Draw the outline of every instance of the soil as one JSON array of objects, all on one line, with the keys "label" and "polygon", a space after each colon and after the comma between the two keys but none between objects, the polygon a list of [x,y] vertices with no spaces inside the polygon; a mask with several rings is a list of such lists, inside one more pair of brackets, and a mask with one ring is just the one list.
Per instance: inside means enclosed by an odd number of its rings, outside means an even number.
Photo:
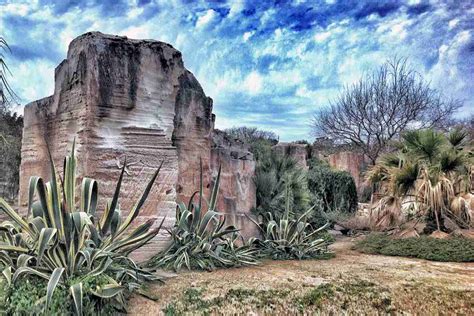
[{"label": "soil", "polygon": [[211,272],[182,272],[167,280],[164,285],[154,284],[149,286],[149,291],[156,297],[156,301],[140,296],[132,297],[129,307],[129,315],[153,315],[208,314],[225,315],[248,314],[256,315],[320,314],[327,315],[350,314],[415,314],[420,315],[451,314],[474,315],[474,263],[445,263],[399,257],[392,257],[362,254],[351,249],[354,241],[349,238],[343,238],[336,241],[331,247],[335,254],[334,258],[326,260],[282,261],[268,260],[257,266],[218,270]]}]

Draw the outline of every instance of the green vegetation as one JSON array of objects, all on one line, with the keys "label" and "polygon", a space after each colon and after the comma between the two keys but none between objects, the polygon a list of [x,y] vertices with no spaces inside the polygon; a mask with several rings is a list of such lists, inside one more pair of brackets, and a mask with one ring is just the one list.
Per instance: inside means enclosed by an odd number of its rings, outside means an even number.
[{"label": "green vegetation", "polygon": [[388,290],[368,281],[357,279],[350,281],[327,283],[308,288],[288,289],[253,289],[238,287],[229,289],[220,295],[207,295],[209,289],[198,287],[188,288],[178,297],[165,306],[163,313],[170,316],[175,315],[192,314],[207,315],[224,310],[229,311],[233,314],[260,313],[266,314],[278,311],[294,314],[301,313],[325,312],[332,311],[341,313],[349,311],[371,311],[379,313],[388,313],[394,310],[391,296]]},{"label": "green vegetation", "polygon": [[472,226],[467,199],[472,188],[472,167],[474,163],[474,155],[472,155],[472,144],[466,132],[460,129],[454,129],[447,135],[430,129],[409,131],[403,134],[401,143],[397,144],[399,151],[388,154],[382,157],[374,167],[370,169],[368,175],[369,179],[379,187],[379,192],[384,196],[376,206],[373,213],[375,217],[376,227],[382,229],[396,225],[405,220],[406,216],[405,210],[409,210],[414,217],[421,217],[434,220],[434,225],[427,225],[438,230],[448,230],[444,223],[447,218],[452,225],[456,225],[462,228],[468,228]]},{"label": "green vegetation", "polygon": [[309,205],[310,197],[307,184],[306,172],[297,166],[296,162],[292,158],[273,152],[271,152],[266,156],[257,161],[256,174],[255,178],[257,202],[256,215],[263,215],[270,211],[277,218],[281,217],[285,211],[285,205],[289,202],[290,213],[295,216],[299,216],[307,210]]},{"label": "green vegetation", "polygon": [[13,113],[7,109],[3,109],[0,106],[0,170],[3,170],[0,174],[0,196],[2,196],[8,200],[13,201],[16,197],[19,187],[19,172],[21,157],[21,142],[23,123],[23,118],[15,113]]},{"label": "green vegetation", "polygon": [[[170,268],[178,271],[184,266],[190,269],[212,270],[218,267],[230,267],[257,264],[257,250],[250,244],[238,246],[238,230],[233,226],[225,227],[225,217],[216,210],[216,206],[220,180],[220,168],[208,202],[203,197],[202,163],[201,162],[200,179],[200,189],[191,197],[187,206],[182,202],[177,206],[175,226],[169,231],[172,237],[172,242],[168,248],[151,259],[148,264],[149,266]],[[193,203],[197,194],[198,196],[197,204]],[[203,209],[207,204],[207,210]]]},{"label": "green vegetation", "polygon": [[308,175],[308,187],[311,194],[312,204],[319,206],[310,221],[317,225],[323,224],[327,219],[327,214],[338,214],[347,215],[352,214],[357,210],[358,197],[355,183],[351,175],[347,172],[331,169],[329,164],[314,158],[310,160]]},{"label": "green vegetation", "polygon": [[280,260],[293,259],[326,258],[329,253],[328,248],[329,243],[327,238],[322,238],[321,234],[328,227],[329,223],[315,230],[307,220],[307,219],[315,207],[311,208],[297,218],[290,217],[290,204],[287,198],[286,208],[285,212],[280,218],[276,218],[271,212],[266,213],[262,218],[262,222],[258,223],[255,220],[251,219],[257,225],[261,232],[263,238],[254,238],[253,241],[261,250],[263,254],[273,259]]},{"label": "green vegetation", "polygon": [[207,299],[204,297],[205,293],[204,289],[200,288],[187,288],[184,292],[181,298],[170,303],[163,309],[164,314],[169,316],[176,315],[180,315],[188,313],[195,314],[208,314],[213,311],[221,310],[224,305],[231,303],[241,305],[254,305],[257,309],[276,304],[283,298],[289,297],[290,291],[288,290],[258,290],[239,288],[232,288],[226,291],[225,295]]},{"label": "green vegetation", "polygon": [[446,239],[439,239],[424,236],[401,239],[395,239],[380,233],[372,233],[356,244],[355,249],[362,252],[372,254],[379,254],[393,256],[399,256],[412,257],[436,261],[457,262],[474,262],[474,240],[460,237],[454,237]]},{"label": "green vegetation", "polygon": [[[270,211],[274,214],[272,215],[279,217],[284,213],[286,200],[289,197],[291,212],[300,215],[305,212],[308,208],[310,200],[310,195],[307,186],[306,172],[297,166],[296,162],[291,158],[287,156],[279,154],[273,151],[271,147],[278,143],[278,136],[274,133],[249,127],[237,127],[224,130],[228,135],[248,144],[257,162],[255,180],[256,188],[257,206],[254,212],[256,216],[261,216]],[[290,193],[288,196],[286,188],[288,185],[291,189]]]},{"label": "green vegetation", "polygon": [[[6,286],[3,289],[5,296],[0,303],[0,309],[2,313],[10,315],[21,315],[32,314],[39,315],[45,313],[50,315],[71,314],[74,312],[73,302],[70,298],[70,293],[65,286],[59,285],[54,292],[47,310],[43,310],[43,305],[47,292],[47,280],[36,276],[27,276],[29,277],[19,279],[15,284],[15,288]],[[116,315],[116,310],[111,300],[105,299],[98,299],[90,294],[83,297],[83,314],[88,315],[100,314],[101,315]],[[107,278],[98,275],[96,278],[87,280],[83,285],[84,292],[88,292],[92,291],[99,286],[105,286],[108,282]]]},{"label": "green vegetation", "polygon": [[[56,169],[50,154],[51,181],[46,183],[39,177],[31,177],[29,188],[28,216],[25,220],[0,197],[0,209],[12,220],[3,222],[0,226],[0,262],[4,268],[2,273],[8,285],[7,309],[18,310],[30,304],[46,313],[51,309],[54,295],[63,289],[67,295],[75,313],[80,315],[86,312],[84,304],[91,300],[94,306],[99,305],[102,300],[107,300],[108,304],[117,310],[124,310],[126,293],[138,289],[143,282],[158,279],[153,274],[139,267],[128,255],[133,251],[145,244],[157,234],[160,228],[151,229],[154,221],[150,221],[131,229],[131,225],[146,200],[160,169],[156,171],[142,195],[123,221],[118,199],[125,168],[124,164],[112,200],[107,205],[100,219],[96,221],[95,217],[98,200],[98,186],[95,180],[83,177],[79,198],[81,207],[76,206],[76,162],[73,143],[71,154],[64,159],[64,169],[62,177],[56,174]],[[38,302],[35,296],[22,292],[32,287],[39,288],[43,285],[43,290],[34,292],[43,298]],[[33,201],[36,193],[39,201]],[[26,282],[23,287],[17,282]],[[46,281],[35,281],[35,277]]]},{"label": "green vegetation", "polygon": [[322,301],[331,297],[334,295],[334,286],[328,283],[326,283],[312,289],[304,295],[299,301],[300,306],[303,308],[308,306],[312,306],[321,307]]}]

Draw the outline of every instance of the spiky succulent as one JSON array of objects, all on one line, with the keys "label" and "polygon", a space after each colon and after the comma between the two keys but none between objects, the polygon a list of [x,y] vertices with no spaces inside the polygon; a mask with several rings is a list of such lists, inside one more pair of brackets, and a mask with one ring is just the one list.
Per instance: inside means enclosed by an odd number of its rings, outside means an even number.
[{"label": "spiky succulent", "polygon": [[[91,295],[100,299],[111,299],[118,303],[119,309],[124,307],[124,291],[137,289],[143,281],[157,279],[153,274],[139,267],[128,255],[152,239],[159,231],[161,224],[156,228],[152,228],[154,221],[149,221],[134,228],[130,227],[146,200],[160,169],[155,172],[142,195],[123,221],[118,201],[125,168],[125,164],[121,171],[113,197],[107,205],[99,220],[95,218],[98,202],[98,183],[90,178],[83,178],[79,197],[80,203],[76,203],[76,166],[75,147],[73,143],[71,154],[64,159],[64,169],[62,178],[57,175],[55,166],[50,153],[51,181],[45,184],[41,177],[31,177],[29,185],[28,213],[26,218],[21,216],[0,197],[0,209],[11,219],[0,224],[0,262],[5,266],[3,274],[9,284],[13,286],[20,277],[28,275],[35,275],[48,281],[44,309],[46,311],[57,286],[68,287],[74,302],[75,312],[82,315],[82,299],[84,295]],[[83,282],[99,276],[107,280],[107,284],[94,288],[88,293],[83,293]]]},{"label": "spiky succulent", "polygon": [[[257,264],[257,250],[250,244],[239,245],[240,240],[239,230],[233,226],[225,226],[225,216],[216,209],[221,170],[220,168],[208,202],[204,197],[203,189],[202,162],[201,164],[200,177],[200,189],[193,194],[187,205],[181,202],[177,205],[175,226],[169,232],[173,238],[169,247],[163,252],[151,259],[149,265],[155,267],[164,267],[178,271],[184,266],[189,269],[213,270],[218,267],[230,267]],[[195,204],[196,195],[198,198]]]},{"label": "spiky succulent", "polygon": [[[302,259],[317,258],[329,253],[328,247],[328,243],[325,239],[320,237],[319,233],[325,230],[330,225],[327,223],[320,228],[314,229],[307,219],[314,210],[314,206],[298,217],[291,216],[289,199],[287,194],[285,210],[281,217],[277,217],[269,211],[259,218],[262,220],[259,222],[249,216],[249,219],[255,223],[261,232],[262,238],[254,238],[251,242],[258,246],[263,255],[279,260],[294,259]],[[291,189],[287,186],[286,190],[287,192]]]}]

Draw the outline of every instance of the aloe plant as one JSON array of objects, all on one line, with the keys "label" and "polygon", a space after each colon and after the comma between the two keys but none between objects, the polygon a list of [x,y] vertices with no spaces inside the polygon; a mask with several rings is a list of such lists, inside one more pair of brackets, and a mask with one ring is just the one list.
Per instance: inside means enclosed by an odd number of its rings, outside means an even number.
[{"label": "aloe plant", "polygon": [[[212,270],[218,267],[230,267],[257,264],[257,250],[250,244],[243,243],[240,239],[239,230],[233,226],[225,226],[225,217],[216,208],[220,181],[221,167],[219,170],[209,201],[203,197],[203,185],[202,162],[200,168],[200,189],[193,194],[187,205],[181,202],[177,205],[176,216],[176,222],[173,228],[168,231],[172,237],[172,241],[169,247],[150,260],[149,266],[173,269],[177,271],[184,267],[191,269]],[[197,203],[194,202],[197,196]]]},{"label": "aloe plant", "polygon": [[[64,159],[64,169],[62,179],[57,175],[56,168],[50,153],[51,181],[45,184],[41,177],[31,177],[29,184],[29,196],[27,217],[23,218],[8,205],[4,200],[0,198],[0,209],[9,216],[10,220],[0,224],[0,261],[5,267],[3,275],[11,286],[22,276],[33,275],[48,280],[44,309],[47,309],[55,289],[59,286],[69,286],[76,313],[82,315],[82,300],[84,295],[92,295],[100,299],[114,299],[122,309],[125,305],[124,292],[137,289],[143,281],[157,279],[152,273],[139,267],[128,255],[151,240],[159,231],[163,222],[156,228],[152,228],[154,221],[149,221],[134,228],[130,226],[138,215],[159,173],[161,166],[157,169],[140,198],[128,214],[126,218],[122,219],[119,204],[119,194],[125,170],[125,162],[121,171],[113,197],[107,204],[100,219],[96,220],[96,214],[98,202],[98,183],[92,178],[83,178],[79,197],[76,193],[76,169],[77,161],[74,153],[75,147],[73,142],[71,154]],[[84,293],[83,282],[99,276],[107,280],[107,284],[98,286],[89,293]],[[78,197],[80,201],[79,206],[75,203]]]},{"label": "aloe plant", "polygon": [[308,218],[314,210],[314,206],[296,218],[291,215],[291,204],[289,200],[289,186],[286,187],[286,196],[285,211],[281,217],[276,217],[269,211],[259,218],[262,220],[259,222],[249,216],[250,220],[255,223],[261,232],[262,238],[254,238],[250,241],[256,245],[264,255],[278,260],[295,259],[301,260],[302,259],[317,258],[329,253],[327,240],[320,237],[320,233],[329,226],[329,222],[317,229],[313,229],[312,225],[308,222]]}]

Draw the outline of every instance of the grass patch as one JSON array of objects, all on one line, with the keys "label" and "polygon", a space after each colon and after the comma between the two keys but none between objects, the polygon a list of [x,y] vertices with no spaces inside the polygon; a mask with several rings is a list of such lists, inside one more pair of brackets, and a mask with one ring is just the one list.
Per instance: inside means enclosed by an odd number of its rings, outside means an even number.
[{"label": "grass patch", "polygon": [[474,240],[460,237],[453,237],[446,239],[438,239],[426,236],[401,239],[395,239],[383,234],[376,234],[374,233],[369,235],[364,239],[358,242],[354,247],[357,251],[370,254],[379,254],[393,256],[398,256],[411,257],[435,261],[450,262],[474,262]]},{"label": "grass patch", "polygon": [[332,284],[326,283],[327,284],[322,284],[303,295],[299,300],[300,305],[300,309],[310,306],[315,306],[319,308],[323,300],[328,298],[334,295],[334,288]]},{"label": "grass patch", "polygon": [[263,308],[274,305],[289,295],[291,291],[285,290],[278,290],[274,289],[266,290],[259,290],[240,288],[230,288],[224,295],[211,298],[205,298],[205,290],[201,288],[189,288],[184,291],[181,298],[170,303],[163,309],[164,314],[169,316],[187,314],[198,314],[207,315],[219,310],[224,306],[234,303],[238,306],[244,306],[249,305],[253,306],[257,309]]}]

